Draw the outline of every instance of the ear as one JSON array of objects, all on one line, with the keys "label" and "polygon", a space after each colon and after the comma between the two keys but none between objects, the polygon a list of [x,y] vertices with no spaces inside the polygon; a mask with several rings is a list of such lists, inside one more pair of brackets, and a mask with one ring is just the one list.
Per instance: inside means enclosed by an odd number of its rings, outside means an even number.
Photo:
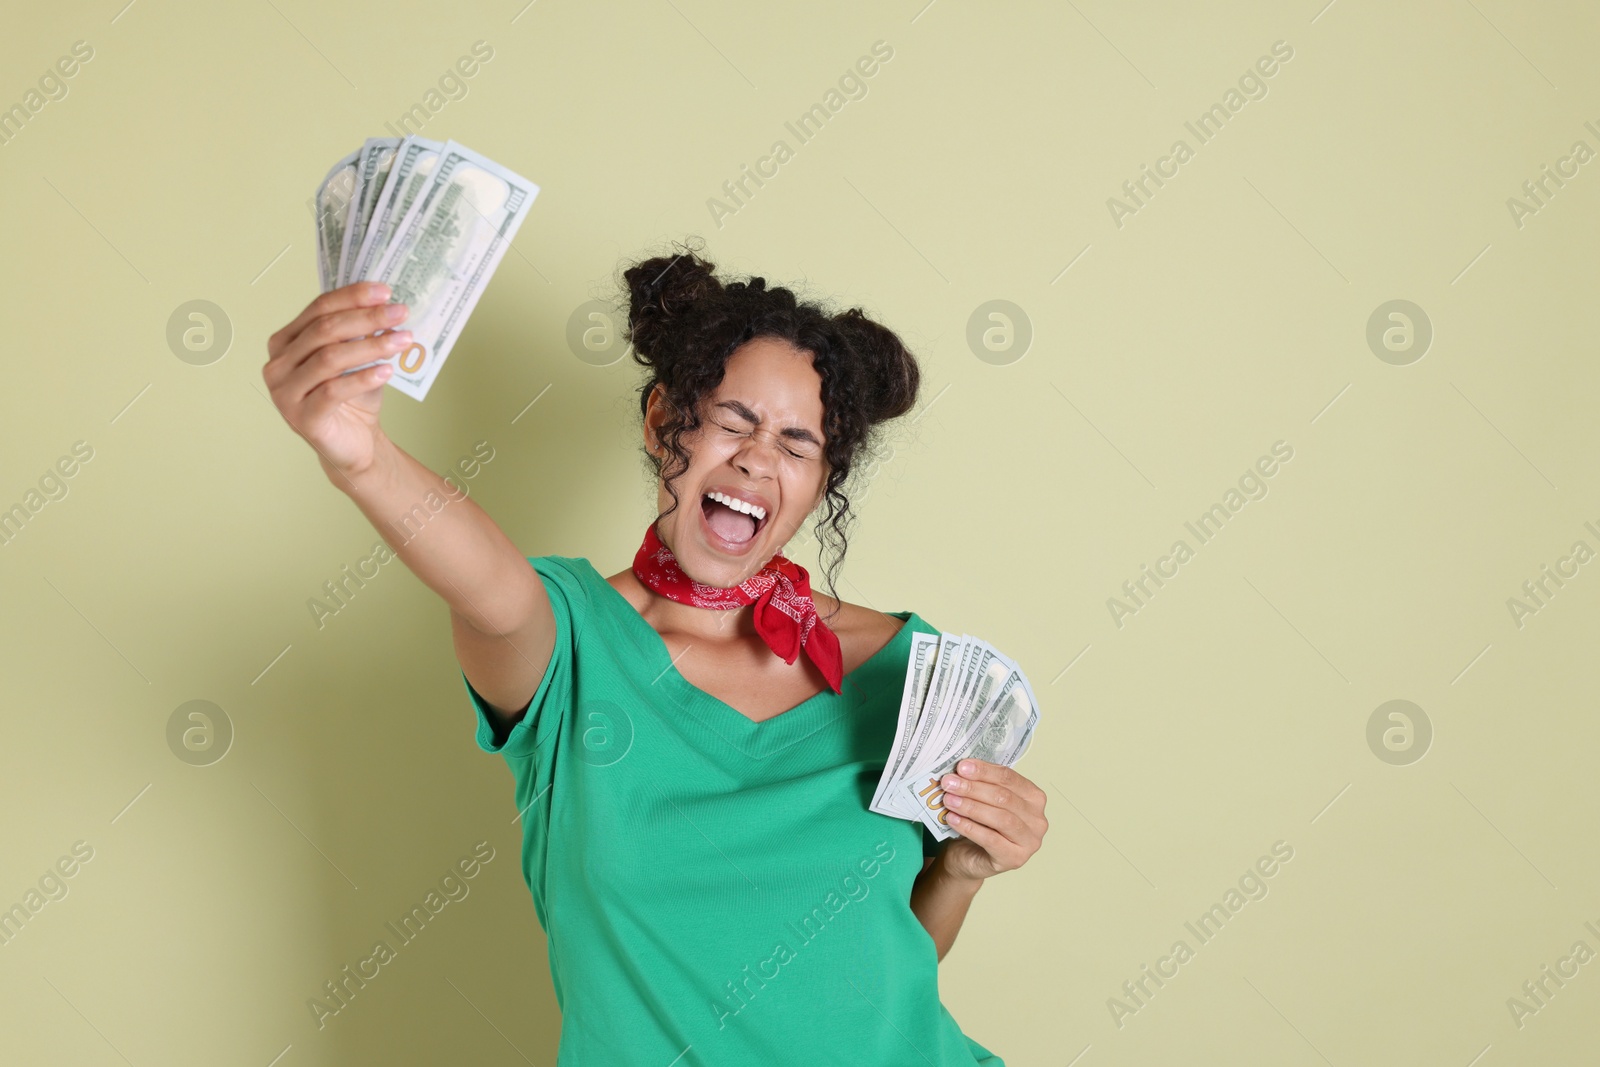
[{"label": "ear", "polygon": [[643,432],[645,447],[652,455],[660,451],[660,442],[657,431],[665,418],[664,387],[658,382],[653,388],[647,399],[647,408],[644,419]]}]

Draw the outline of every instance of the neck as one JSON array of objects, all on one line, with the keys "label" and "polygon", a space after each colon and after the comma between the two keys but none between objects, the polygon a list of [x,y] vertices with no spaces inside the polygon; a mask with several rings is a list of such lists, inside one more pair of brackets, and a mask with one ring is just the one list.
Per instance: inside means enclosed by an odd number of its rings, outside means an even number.
[{"label": "neck", "polygon": [[623,575],[630,593],[629,598],[641,615],[656,631],[682,634],[708,643],[733,638],[760,639],[754,624],[754,605],[725,610],[712,609],[683,604],[657,593],[645,585],[630,569]]}]

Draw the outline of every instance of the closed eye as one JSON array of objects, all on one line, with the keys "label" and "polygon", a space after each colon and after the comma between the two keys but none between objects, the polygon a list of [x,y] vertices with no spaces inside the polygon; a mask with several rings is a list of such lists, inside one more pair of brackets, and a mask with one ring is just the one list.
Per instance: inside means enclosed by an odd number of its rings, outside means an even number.
[{"label": "closed eye", "polygon": [[[724,424],[718,423],[717,425],[726,433],[738,436],[748,436],[749,432],[735,429]],[[794,451],[786,446],[784,446],[784,451],[795,458],[804,459],[811,458],[808,456]]]}]

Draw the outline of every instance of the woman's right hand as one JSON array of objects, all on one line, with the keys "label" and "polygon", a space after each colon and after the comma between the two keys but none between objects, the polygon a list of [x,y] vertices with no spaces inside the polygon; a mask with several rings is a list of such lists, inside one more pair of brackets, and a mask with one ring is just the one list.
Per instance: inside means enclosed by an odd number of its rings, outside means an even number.
[{"label": "woman's right hand", "polygon": [[[379,418],[384,384],[395,368],[386,363],[344,376],[343,371],[379,359],[386,359],[411,344],[411,332],[392,328],[404,321],[408,310],[403,304],[387,304],[391,290],[381,283],[359,282],[320,294],[293,321],[268,338],[269,359],[262,372],[274,404],[291,427],[320,453],[324,468],[349,476],[364,472],[374,461],[381,432]],[[369,337],[379,329],[391,332]]]}]

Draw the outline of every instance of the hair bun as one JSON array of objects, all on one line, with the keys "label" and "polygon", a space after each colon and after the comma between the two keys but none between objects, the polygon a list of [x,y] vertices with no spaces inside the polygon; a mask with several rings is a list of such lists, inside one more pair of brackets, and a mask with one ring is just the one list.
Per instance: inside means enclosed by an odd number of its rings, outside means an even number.
[{"label": "hair bun", "polygon": [[684,247],[683,251],[672,257],[659,256],[642,261],[624,272],[624,278],[631,293],[629,317],[629,335],[637,352],[653,363],[657,357],[673,350],[676,346],[662,343],[664,339],[694,330],[696,309],[724,288],[714,275],[715,265],[702,259],[690,248]]},{"label": "hair bun", "polygon": [[867,316],[861,307],[853,307],[834,316],[832,322],[858,356],[857,365],[866,382],[859,394],[860,401],[870,406],[870,421],[875,423],[897,418],[909,412],[915,404],[920,386],[920,373],[918,365],[895,332]]}]

